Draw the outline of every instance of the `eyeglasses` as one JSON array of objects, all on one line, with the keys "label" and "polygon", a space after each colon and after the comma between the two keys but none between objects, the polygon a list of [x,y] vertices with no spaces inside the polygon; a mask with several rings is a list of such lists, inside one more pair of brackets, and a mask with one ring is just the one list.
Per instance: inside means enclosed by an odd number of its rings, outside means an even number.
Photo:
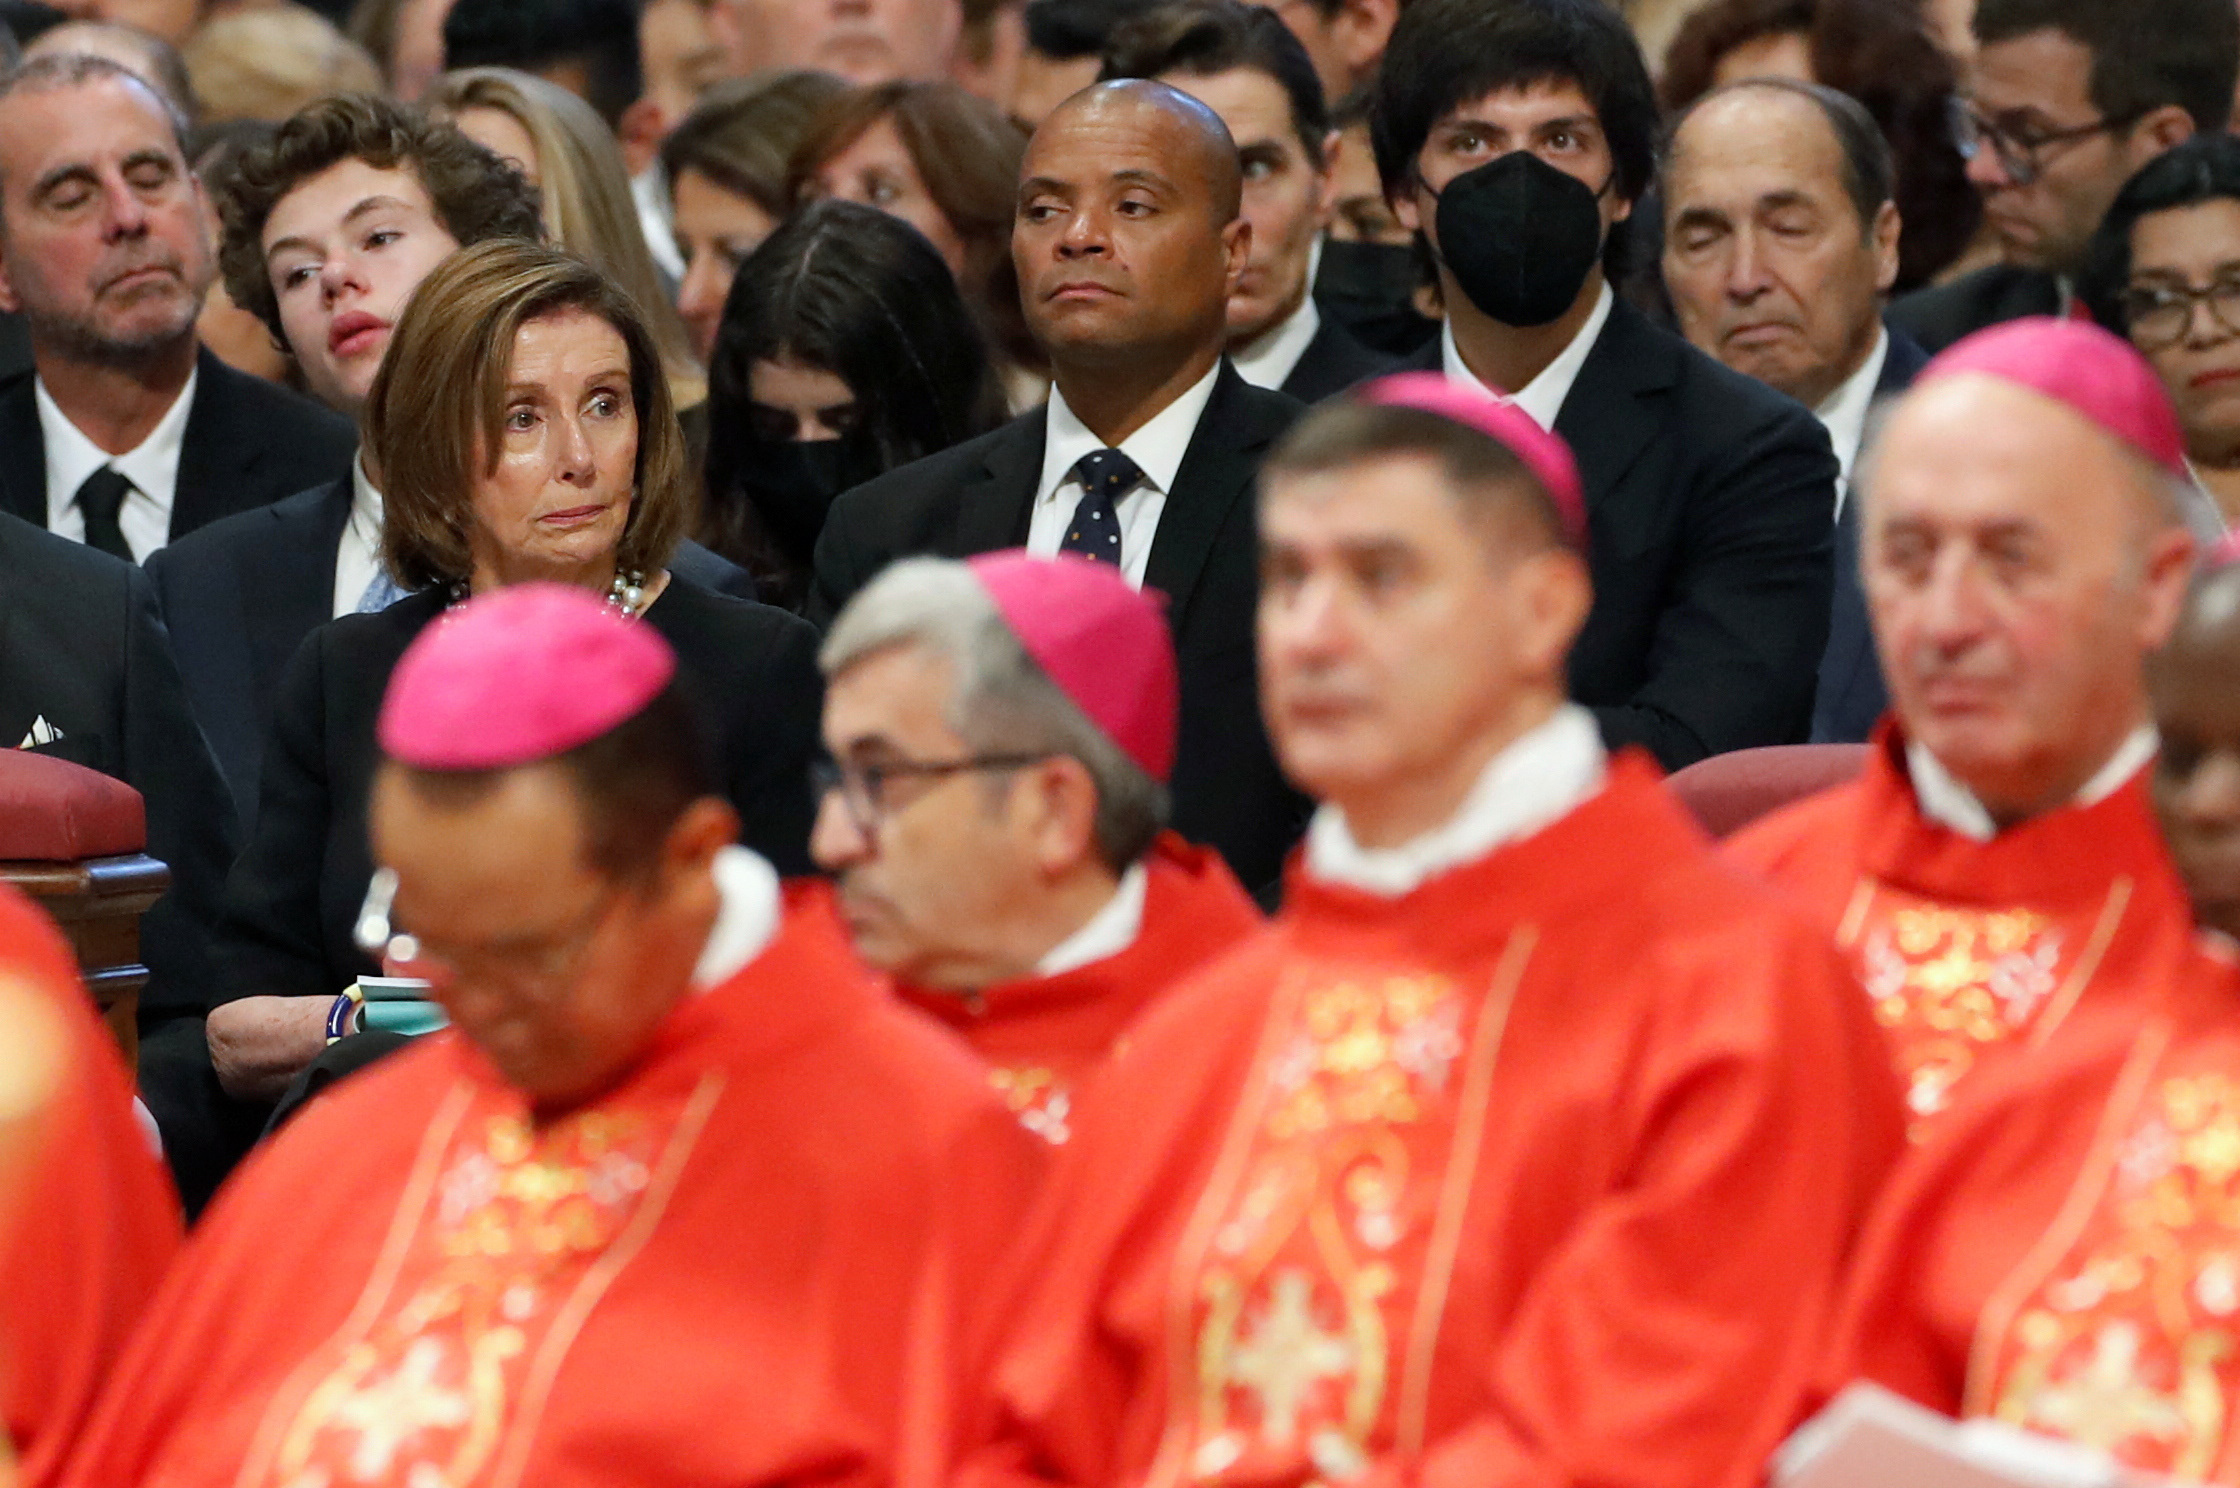
[{"label": "eyeglasses", "polygon": [[2206,305],[2216,326],[2226,333],[2240,336],[2240,263],[2223,267],[2204,288],[2183,284],[2135,284],[2125,288],[2118,300],[2133,343],[2143,350],[2161,350],[2186,338],[2193,324],[2196,305]]},{"label": "eyeglasses", "polygon": [[810,780],[813,799],[820,803],[838,790],[854,825],[867,836],[875,831],[880,822],[904,804],[893,799],[888,786],[898,780],[941,780],[958,774],[1023,768],[1051,757],[1046,751],[1030,753],[996,753],[943,761],[897,761],[874,763],[840,763],[823,759],[811,765]]},{"label": "eyeglasses", "polygon": [[2044,154],[2055,147],[2128,126],[2143,116],[2137,113],[2105,117],[2089,123],[2051,130],[2032,129],[1985,117],[1957,95],[1950,100],[1948,120],[1953,145],[1964,160],[1972,161],[1987,143],[1994,152],[2007,179],[2019,188],[2036,182],[2046,165]]},{"label": "eyeglasses", "polygon": [[562,933],[542,943],[517,943],[500,950],[465,951],[435,947],[411,934],[395,931],[390,917],[399,879],[393,869],[379,868],[373,874],[352,933],[355,944],[365,955],[405,974],[427,980],[455,977],[470,984],[538,991],[573,983],[592,942],[627,885],[612,884]]}]

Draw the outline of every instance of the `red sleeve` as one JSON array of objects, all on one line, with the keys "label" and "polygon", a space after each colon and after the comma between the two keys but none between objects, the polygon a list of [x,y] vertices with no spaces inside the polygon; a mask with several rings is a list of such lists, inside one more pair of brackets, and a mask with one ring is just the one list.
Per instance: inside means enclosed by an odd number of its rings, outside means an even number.
[{"label": "red sleeve", "polygon": [[169,1180],[132,1111],[132,1090],[119,1051],[78,982],[74,959],[53,926],[14,890],[0,885],[0,964],[50,996],[65,1025],[73,1057],[52,1105],[19,1212],[0,1246],[0,1285],[7,1292],[5,1380],[0,1392],[27,1488],[44,1488],[59,1477],[61,1459],[89,1418],[97,1395],[181,1242],[181,1216]]}]

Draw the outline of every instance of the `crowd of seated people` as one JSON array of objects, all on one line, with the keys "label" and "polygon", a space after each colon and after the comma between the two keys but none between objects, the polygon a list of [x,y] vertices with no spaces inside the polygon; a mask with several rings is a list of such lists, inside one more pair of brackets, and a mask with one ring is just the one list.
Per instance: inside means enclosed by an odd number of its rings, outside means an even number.
[{"label": "crowd of seated people", "polygon": [[[2240,266],[2240,10],[2210,0],[1281,0],[0,0],[0,745],[0,1031],[0,1470],[38,1488],[558,1485],[1481,1484],[1824,1488],[1814,1463],[1890,1449],[1862,1421],[2008,1487],[2141,1476],[2240,1481]],[[99,776],[162,877],[125,937],[86,928],[106,867],[48,863]],[[1748,820],[1693,812],[1743,779]]]}]

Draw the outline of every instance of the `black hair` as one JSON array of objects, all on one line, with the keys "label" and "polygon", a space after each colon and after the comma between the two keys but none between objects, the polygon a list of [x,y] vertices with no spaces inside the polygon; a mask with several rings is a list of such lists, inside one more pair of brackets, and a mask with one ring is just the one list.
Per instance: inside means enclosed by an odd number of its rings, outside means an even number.
[{"label": "black hair", "polygon": [[2224,131],[2233,113],[2236,72],[2240,72],[2240,14],[2228,0],[1980,0],[1972,22],[1977,43],[1984,47],[2048,29],[2059,31],[2092,53],[2089,97],[2105,119],[2127,124],[2162,106],[2178,105],[2202,132]]},{"label": "black hair", "polygon": [[1639,47],[1619,10],[1599,0],[1415,0],[1403,8],[1380,67],[1371,118],[1372,137],[1379,173],[1388,195],[1399,195],[1413,178],[1417,159],[1434,126],[1450,112],[1494,92],[1555,80],[1574,82],[1593,104],[1614,158],[1616,194],[1626,202],[1638,201],[1654,176],[1658,117],[1656,97]]},{"label": "black hair", "polygon": [[447,71],[498,65],[541,76],[567,63],[581,63],[585,73],[587,101],[611,129],[617,127],[622,116],[643,92],[637,11],[631,0],[456,0],[443,24],[444,62]]},{"label": "black hair", "polygon": [[1668,133],[1667,166],[1670,159],[1669,143],[1698,109],[1711,100],[1749,89],[1802,98],[1817,108],[1838,144],[1843,186],[1857,214],[1863,234],[1870,234],[1881,207],[1893,199],[1894,168],[1890,146],[1870,114],[1857,100],[1823,85],[1776,77],[1744,79],[1712,90],[1698,98],[1675,118]]},{"label": "black hair", "polygon": [[709,367],[707,485],[702,540],[776,583],[781,601],[788,586],[805,581],[805,554],[780,553],[752,506],[747,463],[753,447],[751,372],[756,361],[786,358],[832,373],[853,393],[861,421],[851,435],[882,472],[959,443],[1002,424],[1008,414],[986,340],[942,257],[912,226],[874,208],[826,198],[803,206],[750,254],[737,270],[720,322]]},{"label": "black hair", "polygon": [[[2132,176],[2117,195],[2088,246],[2076,290],[2098,323],[2124,334],[2129,330],[2121,301],[2132,271],[2132,234],[2137,223],[2145,216],[2217,200],[2240,200],[2240,137],[2220,132],[2197,135],[2152,160]],[[2232,254],[2240,259],[2240,240],[2234,241]]]},{"label": "black hair", "polygon": [[1029,0],[1022,13],[1027,45],[1048,59],[1063,61],[1101,55],[1113,30],[1124,21],[1148,9],[1153,0]]},{"label": "black hair", "polygon": [[1302,43],[1272,10],[1238,0],[1172,0],[1116,26],[1106,46],[1099,81],[1127,78],[1154,78],[1170,74],[1204,77],[1241,69],[1259,72],[1275,81],[1286,94],[1293,129],[1311,166],[1323,168],[1330,117],[1318,74]]}]

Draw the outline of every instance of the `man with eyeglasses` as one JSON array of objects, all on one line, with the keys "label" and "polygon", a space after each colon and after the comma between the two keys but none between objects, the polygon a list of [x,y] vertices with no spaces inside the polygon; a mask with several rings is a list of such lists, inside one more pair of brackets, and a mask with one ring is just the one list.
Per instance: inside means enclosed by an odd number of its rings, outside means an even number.
[{"label": "man with eyeglasses", "polygon": [[1594,606],[1568,662],[1572,698],[1592,709],[1610,746],[1645,745],[1668,771],[1725,750],[1806,740],[1829,625],[1837,467],[1827,433],[1806,409],[1663,330],[1613,293],[1608,277],[1623,251],[1623,224],[1653,177],[1659,117],[1646,66],[1622,15],[1599,0],[1415,0],[1402,11],[1375,85],[1374,146],[1383,187],[1403,225],[1423,236],[1435,259],[1447,326],[1409,364],[1509,399],[1578,452],[1592,532]]},{"label": "man with eyeglasses", "polygon": [[71,1465],[81,1484],[860,1483],[939,1488],[965,1380],[965,1307],[990,1287],[1041,1157],[954,1042],[873,990],[818,923],[790,907],[768,862],[741,847],[668,643],[580,590],[527,584],[465,604],[406,651],[384,700],[370,824],[376,857],[395,875],[389,958],[428,981],[456,1031],[433,1035],[321,1097],[242,1172],[147,1315]]},{"label": "man with eyeglasses", "polygon": [[1107,565],[1007,551],[966,561],[916,558],[893,565],[842,609],[820,654],[826,676],[825,737],[833,758],[810,848],[834,880],[832,902],[860,956],[884,974],[893,993],[956,1029],[988,1063],[991,1079],[1027,1128],[1055,1145],[1067,1141],[1075,1118],[1075,1092],[1137,1014],[1184,977],[1258,929],[1259,914],[1219,857],[1164,830],[1175,743],[1176,666],[1161,609]]},{"label": "man with eyeglasses", "polygon": [[1980,0],[1972,22],[1978,46],[1964,98],[1954,101],[1953,124],[1970,180],[1985,199],[1985,220],[1998,242],[2002,262],[1898,300],[1891,318],[1933,352],[1984,326],[2029,315],[2086,313],[2073,288],[2088,241],[2125,180],[2150,160],[2198,132],[2222,131],[2231,113],[2236,70],[2240,70],[2240,18],[2230,0],[2139,0],[2125,5],[2096,0]]}]

